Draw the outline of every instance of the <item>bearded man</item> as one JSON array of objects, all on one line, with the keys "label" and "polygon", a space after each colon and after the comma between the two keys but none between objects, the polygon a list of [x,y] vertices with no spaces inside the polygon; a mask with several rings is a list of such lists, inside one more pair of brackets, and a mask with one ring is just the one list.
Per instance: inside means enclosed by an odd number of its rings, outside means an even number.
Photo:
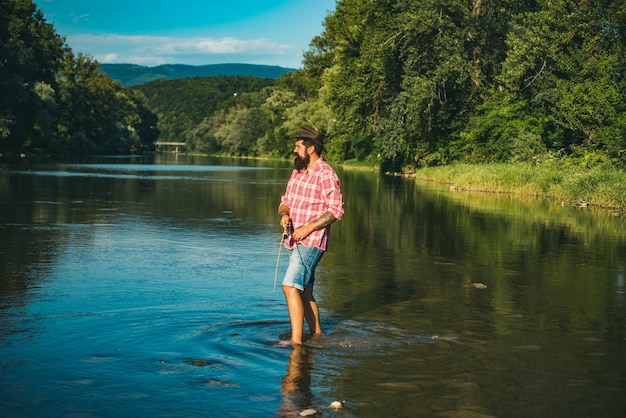
[{"label": "bearded man", "polygon": [[321,155],[324,150],[324,135],[319,131],[301,127],[295,138],[294,152],[296,156],[294,160],[294,168],[279,206],[280,224],[291,233],[283,245],[290,250],[289,264],[282,285],[286,300],[291,326],[291,337],[290,344],[298,345],[303,343],[303,325],[305,318],[312,335],[322,334],[319,310],[313,294],[313,287],[315,280],[315,270],[320,260],[327,249],[331,224],[344,215],[343,200],[338,177],[332,167],[328,165]]}]

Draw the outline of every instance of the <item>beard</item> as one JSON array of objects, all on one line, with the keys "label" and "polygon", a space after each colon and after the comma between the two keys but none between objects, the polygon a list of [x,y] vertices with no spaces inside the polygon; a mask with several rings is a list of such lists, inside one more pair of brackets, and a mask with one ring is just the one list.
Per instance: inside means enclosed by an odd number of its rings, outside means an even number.
[{"label": "beard", "polygon": [[306,154],[304,158],[303,158],[298,155],[294,158],[294,168],[299,171],[303,171],[304,170],[308,167],[310,160],[310,155]]}]

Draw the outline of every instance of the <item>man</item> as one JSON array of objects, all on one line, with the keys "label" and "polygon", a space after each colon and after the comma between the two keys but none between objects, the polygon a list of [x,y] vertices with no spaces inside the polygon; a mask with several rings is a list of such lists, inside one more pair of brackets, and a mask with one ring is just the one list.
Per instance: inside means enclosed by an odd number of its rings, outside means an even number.
[{"label": "man", "polygon": [[344,212],[339,180],[335,172],[326,162],[321,155],[324,150],[324,135],[318,131],[302,127],[296,137],[294,152],[296,156],[294,160],[294,168],[279,206],[280,224],[290,232],[290,236],[285,240],[285,247],[290,250],[290,260],[282,285],[286,300],[292,329],[291,345],[302,344],[303,326],[305,318],[312,334],[322,334],[319,310],[313,294],[316,267],[327,248],[330,226],[335,221],[341,218]]}]

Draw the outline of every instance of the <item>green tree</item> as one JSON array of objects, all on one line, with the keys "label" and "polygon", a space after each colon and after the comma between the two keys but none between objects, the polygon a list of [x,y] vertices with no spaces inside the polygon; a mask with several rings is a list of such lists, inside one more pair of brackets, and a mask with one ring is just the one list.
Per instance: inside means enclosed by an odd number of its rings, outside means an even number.
[{"label": "green tree", "polygon": [[318,98],[319,91],[322,87],[322,77],[325,71],[332,66],[334,60],[334,56],[333,52],[335,48],[334,39],[327,35],[321,35],[313,38],[310,44],[310,49],[304,53],[303,62],[303,68],[290,73],[284,74],[279,80],[279,87],[289,90],[295,94],[298,99],[305,100],[314,100]]},{"label": "green tree", "polygon": [[275,84],[277,80],[271,79],[257,78],[249,76],[212,76],[210,77],[198,77],[170,80],[162,79],[134,87],[147,97],[149,106],[159,117],[158,127],[161,133],[160,137],[164,140],[178,141],[189,138],[193,141],[189,135],[208,117],[218,110],[229,108],[236,104],[242,104],[246,106],[257,105],[250,103],[242,103],[246,100],[257,101],[245,93],[259,92],[264,88]]},{"label": "green tree", "polygon": [[158,135],[155,115],[148,110],[146,100],[142,93],[122,86],[119,82],[111,80],[107,75],[100,72],[99,64],[81,53],[76,57],[68,49],[62,68],[58,74],[60,105],[61,110],[58,125],[59,144],[57,142],[57,152],[74,153],[93,153],[97,154],[110,153],[115,154],[146,150]]},{"label": "green tree", "polygon": [[55,33],[54,27],[45,20],[43,14],[31,0],[3,0],[0,4],[0,150],[18,151],[29,145],[39,146],[43,135],[47,135],[55,105],[53,92],[55,88],[55,73],[59,67],[64,48],[64,39]]},{"label": "green tree", "polygon": [[216,139],[224,150],[230,154],[239,156],[246,155],[246,156],[257,155],[257,144],[263,137],[267,131],[268,127],[268,118],[266,113],[259,107],[245,108],[235,108],[230,109],[226,116],[225,123],[220,126],[216,131],[214,135]]},{"label": "green tree", "polygon": [[217,153],[221,151],[221,146],[216,139],[215,133],[222,124],[226,123],[226,110],[221,109],[208,116],[195,127],[186,133],[185,140],[190,149],[204,153]]},{"label": "green tree", "polygon": [[586,1],[561,0],[557,1],[539,1],[540,9],[523,15],[513,23],[515,30],[511,32],[507,40],[509,47],[500,80],[507,93],[528,104],[527,113],[539,111],[563,129],[563,136],[548,144],[549,148],[561,147],[570,152],[600,152],[611,158],[623,158],[626,147],[626,83],[624,76],[626,65],[626,4],[623,0],[590,2]]},{"label": "green tree", "polygon": [[452,159],[470,163],[481,163],[507,161],[517,161],[532,162],[541,155],[548,151],[548,138],[562,136],[562,130],[557,127],[541,112],[532,110],[525,101],[515,99],[510,95],[498,91],[488,95],[483,103],[477,107],[473,115],[459,134],[459,140],[450,143],[450,152]]},{"label": "green tree", "polygon": [[268,114],[270,126],[266,135],[259,143],[259,151],[273,155],[283,157],[288,155],[292,150],[286,140],[289,136],[290,132],[295,132],[287,121],[289,117],[288,112],[296,107],[302,101],[295,92],[284,87],[274,88],[269,96],[260,107]]},{"label": "green tree", "polygon": [[325,96],[346,132],[354,138],[346,157],[362,157],[364,149],[380,155],[382,164],[389,169],[397,169],[406,164],[423,164],[446,163],[446,156],[440,150],[445,149],[490,85],[504,55],[504,42],[510,10],[509,2],[481,1],[475,2],[430,0],[417,2],[360,0],[346,0],[338,2],[335,14],[327,18],[325,35],[334,39],[325,43],[335,46],[332,68],[324,72]]}]

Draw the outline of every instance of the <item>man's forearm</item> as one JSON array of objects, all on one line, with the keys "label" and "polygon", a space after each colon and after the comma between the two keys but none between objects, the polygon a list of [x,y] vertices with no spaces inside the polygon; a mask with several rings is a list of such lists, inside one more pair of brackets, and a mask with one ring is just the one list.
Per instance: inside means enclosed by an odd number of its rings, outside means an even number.
[{"label": "man's forearm", "polygon": [[317,230],[325,227],[329,225],[335,221],[336,219],[334,215],[328,211],[327,211],[319,217],[319,218],[312,222],[313,227],[314,225],[314,230]]}]

